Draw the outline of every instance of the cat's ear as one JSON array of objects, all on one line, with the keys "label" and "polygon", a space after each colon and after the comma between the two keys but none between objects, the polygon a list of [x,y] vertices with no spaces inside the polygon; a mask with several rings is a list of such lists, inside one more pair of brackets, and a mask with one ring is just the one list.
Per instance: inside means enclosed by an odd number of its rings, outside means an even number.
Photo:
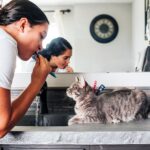
[{"label": "cat's ear", "polygon": [[80,76],[80,87],[85,89],[85,91],[93,90],[91,88],[91,87],[86,81],[83,76]]},{"label": "cat's ear", "polygon": [[84,78],[83,76],[79,76],[79,81],[81,89],[82,88],[86,86],[87,84],[87,83]]},{"label": "cat's ear", "polygon": [[76,82],[79,82],[80,81],[78,76],[76,76],[75,79]]}]

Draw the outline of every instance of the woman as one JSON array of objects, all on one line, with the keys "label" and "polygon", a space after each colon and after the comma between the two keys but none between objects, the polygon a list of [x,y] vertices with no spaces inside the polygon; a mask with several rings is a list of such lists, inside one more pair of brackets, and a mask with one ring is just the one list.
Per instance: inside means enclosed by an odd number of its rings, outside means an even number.
[{"label": "woman", "polygon": [[27,0],[12,0],[0,10],[0,62],[0,120],[0,137],[3,137],[14,126],[25,113],[39,91],[44,83],[48,73],[52,71],[48,61],[40,55],[36,60],[36,63],[32,73],[31,82],[23,93],[15,100],[11,104],[10,91],[15,69],[16,62],[16,58],[17,54],[22,60],[27,60],[37,51],[42,49],[42,41],[45,37],[47,33],[49,23],[47,18],[43,12],[33,3]]},{"label": "woman", "polygon": [[[53,72],[69,72],[69,73],[73,72],[73,69],[69,66],[67,65],[70,63],[70,59],[72,55],[72,47],[70,43],[65,39],[61,37],[58,37],[54,39],[48,44],[47,44],[46,48],[41,51],[38,52],[39,55],[41,55],[48,60]],[[33,57],[35,60],[36,56],[36,55],[34,55]],[[28,66],[29,68],[29,63]]]},{"label": "woman", "polygon": [[67,65],[70,63],[70,59],[72,55],[72,47],[70,43],[65,39],[61,37],[59,37],[54,39],[46,46],[46,48],[45,49],[39,52],[39,54],[46,58],[49,62],[53,72],[58,71],[58,69],[62,69],[64,70],[65,68],[66,72],[73,72],[73,69],[69,66]]}]

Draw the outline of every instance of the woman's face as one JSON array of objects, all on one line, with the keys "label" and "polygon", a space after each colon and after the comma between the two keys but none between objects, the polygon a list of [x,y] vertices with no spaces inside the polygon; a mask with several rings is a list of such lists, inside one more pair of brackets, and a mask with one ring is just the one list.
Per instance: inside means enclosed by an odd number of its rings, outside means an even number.
[{"label": "woman's face", "polygon": [[68,65],[70,61],[70,59],[72,55],[72,50],[70,49],[66,49],[66,51],[64,51],[64,53],[58,56],[51,56],[50,63],[51,64],[55,65],[53,66],[56,67],[53,71],[55,71],[56,68],[65,69]]},{"label": "woman's face", "polygon": [[24,28],[20,33],[19,35],[20,37],[18,41],[18,54],[20,58],[24,60],[28,60],[35,52],[42,49],[42,42],[45,37],[46,37],[48,29],[48,23],[44,23],[39,25],[30,26],[30,24],[25,26],[24,27]]}]

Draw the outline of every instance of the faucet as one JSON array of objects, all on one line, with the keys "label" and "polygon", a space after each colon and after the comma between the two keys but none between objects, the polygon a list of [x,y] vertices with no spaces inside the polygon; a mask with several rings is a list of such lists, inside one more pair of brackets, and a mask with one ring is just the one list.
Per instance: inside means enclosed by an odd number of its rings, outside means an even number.
[{"label": "faucet", "polygon": [[40,100],[39,99],[40,103],[40,111],[39,109],[40,114],[44,114],[48,113],[47,99],[47,83],[46,80],[40,91],[38,95]]}]

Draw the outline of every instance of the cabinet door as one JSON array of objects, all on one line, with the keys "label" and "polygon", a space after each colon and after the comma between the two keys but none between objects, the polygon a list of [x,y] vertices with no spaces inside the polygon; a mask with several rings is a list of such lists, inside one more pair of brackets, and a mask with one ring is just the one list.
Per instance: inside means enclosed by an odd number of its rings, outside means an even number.
[{"label": "cabinet door", "polygon": [[89,150],[89,146],[86,146],[82,145],[84,146],[73,145],[69,146],[71,145],[5,145],[4,148],[4,150],[33,150],[31,149],[36,150]]},{"label": "cabinet door", "polygon": [[150,150],[150,145],[98,145],[96,146],[90,146],[90,150]]}]

